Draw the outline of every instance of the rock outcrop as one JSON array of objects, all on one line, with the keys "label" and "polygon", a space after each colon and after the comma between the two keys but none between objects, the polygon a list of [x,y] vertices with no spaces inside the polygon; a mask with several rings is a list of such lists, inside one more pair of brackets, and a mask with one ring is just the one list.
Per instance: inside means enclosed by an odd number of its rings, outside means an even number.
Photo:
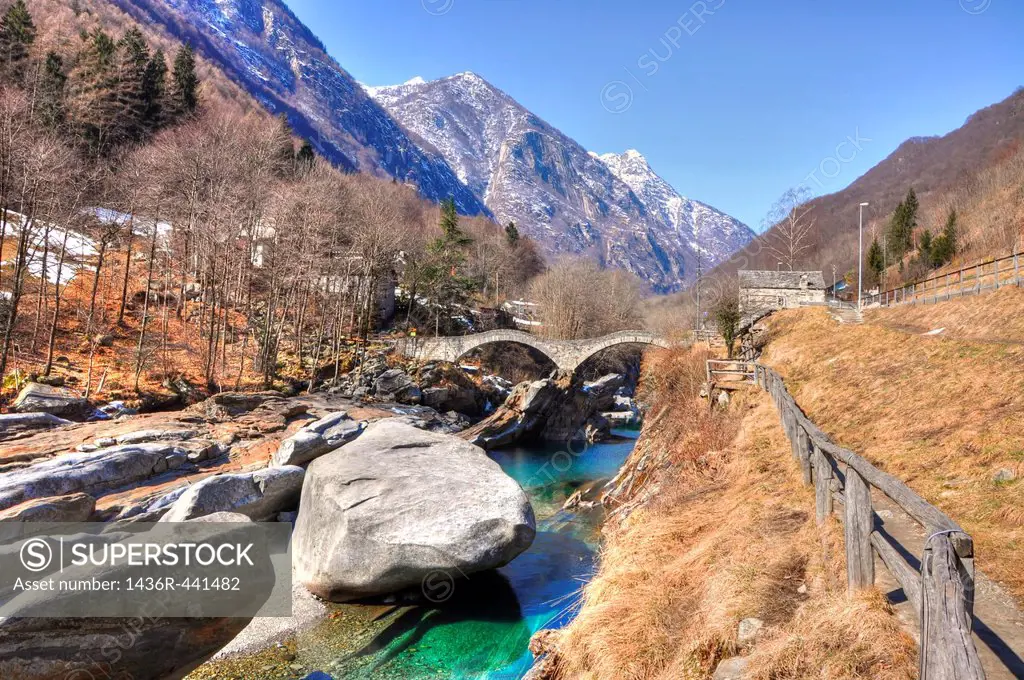
[{"label": "rock outcrop", "polygon": [[[275,518],[279,512],[294,507],[302,490],[304,469],[294,466],[264,468],[255,472],[221,475],[207,478],[189,487],[176,498],[159,521],[166,522],[181,522],[220,512],[238,513],[258,522]],[[146,510],[159,509],[159,501],[157,507]]]},{"label": "rock outcrop", "polygon": [[91,419],[95,413],[95,409],[88,400],[72,390],[66,388],[50,386],[38,383],[28,383],[19,393],[12,405],[12,410],[18,413],[45,413],[72,421],[85,421]]},{"label": "rock outcrop", "polygon": [[362,433],[366,426],[365,422],[355,421],[344,410],[324,417],[308,425],[291,437],[284,440],[272,460],[273,466],[301,466],[352,441]]},{"label": "rock outcrop", "polygon": [[0,522],[40,522],[61,523],[84,522],[89,519],[95,507],[96,501],[90,496],[81,492],[67,495],[49,498],[40,498],[34,499],[0,512]]},{"label": "rock outcrop", "polygon": [[616,391],[622,386],[623,376],[609,375],[596,382],[586,384],[575,374],[565,371],[558,371],[549,378],[517,385],[504,404],[485,420],[463,433],[463,437],[475,444],[487,449],[503,447],[524,439],[536,439],[554,442],[565,442],[577,440],[599,440],[607,434],[609,427],[608,421],[600,417],[599,411],[613,404]]},{"label": "rock outcrop", "polygon": [[486,393],[457,365],[445,362],[429,363],[420,370],[417,381],[423,390],[423,403],[439,411],[455,411],[471,417],[475,417],[483,414],[488,400]]},{"label": "rock outcrop", "polygon": [[404,404],[414,405],[422,402],[422,393],[420,388],[405,371],[396,368],[385,371],[374,381],[373,392],[378,399],[384,401],[392,401]]},{"label": "rock outcrop", "polygon": [[58,427],[70,424],[72,422],[49,413],[35,412],[27,413],[20,413],[0,414],[0,441],[30,432]]},{"label": "rock outcrop", "polygon": [[456,437],[425,432],[387,419],[373,424],[355,441],[312,462],[308,469],[293,540],[296,576],[312,593],[331,601],[349,601],[419,587],[432,574],[451,580],[506,564],[529,547],[536,533],[533,510],[523,490],[478,448]]},{"label": "rock outcrop", "polygon": [[116,446],[87,453],[76,453],[57,457],[29,467],[0,475],[0,509],[6,509],[28,500],[81,492],[87,493],[106,490],[146,479],[187,463],[187,451],[169,443],[148,443],[144,444]]}]

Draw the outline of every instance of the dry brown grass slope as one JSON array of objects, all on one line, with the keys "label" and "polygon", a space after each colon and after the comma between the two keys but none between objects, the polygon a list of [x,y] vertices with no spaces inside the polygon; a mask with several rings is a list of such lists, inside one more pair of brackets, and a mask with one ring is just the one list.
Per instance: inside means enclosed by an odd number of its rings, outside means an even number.
[{"label": "dry brown grass slope", "polygon": [[[840,327],[820,309],[780,313],[770,321],[773,337],[762,360],[780,371],[798,402],[816,423],[843,445],[857,451],[879,467],[907,482],[913,489],[955,519],[974,537],[978,568],[1010,590],[1020,603],[1024,601],[1024,574],[1019,567],[1024,551],[1024,402],[1024,326],[1019,315],[1024,306],[1024,290],[1007,289],[994,293],[927,307],[900,307],[868,313],[866,325]],[[937,335],[922,334],[943,327],[947,330]]]},{"label": "dry brown grass slope", "polygon": [[[727,412],[712,415],[693,389],[703,369],[703,354],[663,353],[646,366],[647,389],[653,384],[666,409],[649,423],[637,450],[658,468],[632,490],[633,498],[658,489],[621,524],[610,522],[598,574],[584,590],[582,611],[561,640],[558,666],[561,679],[708,679],[721,658],[747,653],[751,678],[858,678],[907,679],[916,677],[916,651],[912,639],[903,632],[881,594],[873,590],[855,598],[846,595],[845,568],[839,525],[815,526],[812,493],[802,485],[771,400],[760,392],[743,393]],[[751,616],[765,621],[764,633],[752,650],[742,651],[737,642],[737,623]]]}]

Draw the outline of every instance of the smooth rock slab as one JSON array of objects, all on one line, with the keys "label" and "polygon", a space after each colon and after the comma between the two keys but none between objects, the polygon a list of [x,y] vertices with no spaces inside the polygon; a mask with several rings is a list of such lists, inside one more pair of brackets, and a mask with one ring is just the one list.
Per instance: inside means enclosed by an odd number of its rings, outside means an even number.
[{"label": "smooth rock slab", "polygon": [[40,522],[63,523],[84,522],[88,520],[95,508],[95,499],[86,494],[79,493],[59,497],[34,499],[0,512],[0,522]]},{"label": "smooth rock slab", "polygon": [[453,436],[429,433],[390,419],[373,423],[357,440],[314,461],[308,468],[293,540],[296,579],[321,598],[342,602],[421,586],[425,578],[440,572],[453,579],[506,564],[529,547],[536,533],[533,510],[522,488],[479,448]]},{"label": "smooth rock slab", "polygon": [[[207,478],[188,488],[177,497],[166,514],[161,517],[160,522],[179,522],[198,518],[220,512],[238,513],[257,521],[275,518],[279,512],[294,506],[299,497],[305,473],[303,469],[295,466],[262,469],[254,472],[220,475]],[[161,508],[159,500],[146,510],[150,511]]]},{"label": "smooth rock slab", "polygon": [[72,422],[49,413],[37,412],[21,413],[0,414],[0,437],[17,433],[35,430],[50,429],[70,424]]},{"label": "smooth rock slab", "polygon": [[749,664],[748,658],[743,657],[733,657],[720,662],[713,675],[711,680],[746,680],[749,676],[746,671]]},{"label": "smooth rock slab", "polygon": [[365,422],[354,421],[346,412],[341,411],[317,420],[282,442],[278,450],[273,457],[272,465],[276,466],[303,465],[352,441],[362,433],[366,426]]},{"label": "smooth rock slab", "polygon": [[93,452],[67,454],[18,470],[0,475],[0,509],[5,509],[27,500],[83,492],[101,491],[137,482],[178,466],[187,460],[187,452],[168,443],[145,444],[117,446]]}]

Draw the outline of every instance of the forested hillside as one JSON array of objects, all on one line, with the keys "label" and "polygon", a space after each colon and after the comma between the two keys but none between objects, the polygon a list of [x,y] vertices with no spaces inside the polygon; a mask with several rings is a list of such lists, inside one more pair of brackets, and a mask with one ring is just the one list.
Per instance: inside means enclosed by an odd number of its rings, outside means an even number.
[{"label": "forested hillside", "polygon": [[[1020,141],[1024,134],[1024,88],[1004,100],[972,115],[962,127],[942,137],[914,138],[906,141],[888,157],[842,191],[805,202],[799,190],[781,202],[771,220],[772,228],[747,245],[714,272],[730,276],[740,269],[775,269],[781,260],[784,267],[819,269],[830,272],[834,264],[840,277],[854,269],[857,261],[858,205],[863,201],[871,204],[865,211],[866,249],[875,236],[886,245],[886,265],[894,265],[894,282],[923,273],[922,266],[910,267],[926,228],[934,237],[942,233],[952,209],[958,212],[962,254],[967,258],[989,256],[1011,252],[1022,226],[1020,181],[1021,151]],[[892,233],[892,217],[913,189],[919,210],[912,224],[896,227],[895,247],[890,247],[885,233]],[[794,229],[791,218],[795,211],[802,219],[802,225]]]},{"label": "forested hillside", "polygon": [[0,239],[0,368],[7,397],[30,377],[74,386],[87,395],[127,396],[168,385],[180,390],[193,383],[201,390],[269,386],[282,379],[308,380],[351,339],[364,338],[381,322],[380,299],[398,283],[411,293],[402,319],[442,329],[459,317],[470,299],[496,300],[521,289],[542,266],[530,241],[483,218],[459,218],[451,202],[440,207],[420,197],[415,188],[363,174],[345,174],[320,157],[281,119],[269,115],[188,47],[139,27],[113,7],[97,3],[18,3],[4,7],[0,30],[0,204],[3,210]]}]

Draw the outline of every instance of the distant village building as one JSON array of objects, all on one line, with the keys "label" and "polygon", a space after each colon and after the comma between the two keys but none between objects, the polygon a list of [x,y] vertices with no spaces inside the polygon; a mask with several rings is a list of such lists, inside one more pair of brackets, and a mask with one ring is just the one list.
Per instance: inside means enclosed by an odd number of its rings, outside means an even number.
[{"label": "distant village building", "polygon": [[739,302],[741,317],[745,319],[752,319],[769,312],[784,309],[826,304],[826,287],[822,271],[739,271]]}]

